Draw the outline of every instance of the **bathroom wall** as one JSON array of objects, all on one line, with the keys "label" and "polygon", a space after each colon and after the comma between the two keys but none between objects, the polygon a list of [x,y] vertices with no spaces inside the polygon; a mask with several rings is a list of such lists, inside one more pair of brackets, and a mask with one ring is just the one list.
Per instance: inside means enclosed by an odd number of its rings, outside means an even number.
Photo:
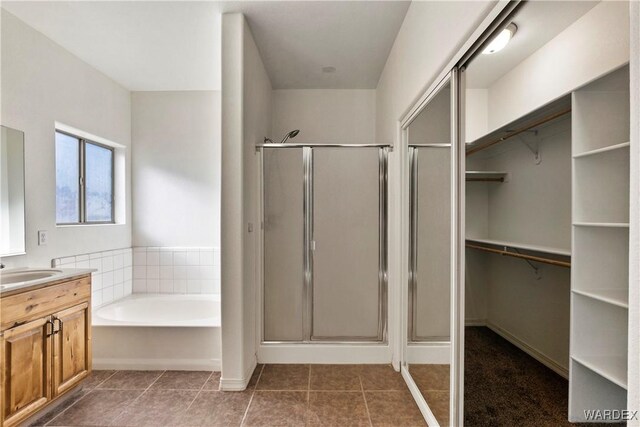
[{"label": "bathroom wall", "polygon": [[220,91],[175,91],[171,92],[133,92],[131,96],[133,154],[132,159],[133,235],[133,245],[137,247],[219,247],[220,237]]},{"label": "bathroom wall", "polygon": [[279,142],[284,135],[291,130],[298,129],[302,132],[291,142],[331,143],[375,143],[375,116],[376,108],[375,103],[376,91],[363,89],[356,90],[334,89],[282,89],[273,91],[272,98],[272,105],[273,117],[271,131],[268,135],[272,138],[274,142]]},{"label": "bathroom wall", "polygon": [[388,58],[377,87],[376,104],[376,137],[379,142],[395,141],[397,136],[397,122],[431,83],[457,51],[481,22],[496,2],[492,1],[461,1],[459,2],[412,2]]},{"label": "bathroom wall", "polygon": [[[377,86],[376,95],[376,142],[392,142],[397,145],[399,141],[399,121],[413,103],[432,82],[497,2],[491,1],[463,2],[412,2],[392,48]],[[390,341],[399,349],[402,331],[398,308],[401,302],[398,290],[404,284],[400,282],[400,273],[407,267],[401,262],[400,253],[402,249],[400,197],[403,183],[399,174],[400,169],[399,156],[391,152],[389,168],[390,203],[389,216],[390,229],[389,234],[389,286],[390,290],[389,319]],[[393,363],[398,367],[398,355],[394,353]]]},{"label": "bathroom wall", "polygon": [[220,294],[220,253],[218,248],[208,247],[133,247],[133,293],[140,293],[203,294]]},{"label": "bathroom wall", "polygon": [[222,145],[221,234],[222,302],[222,322],[225,326],[222,331],[222,368],[221,388],[228,390],[241,390],[245,388],[256,363],[256,334],[257,296],[260,267],[256,251],[257,228],[259,224],[257,200],[258,184],[257,176],[258,166],[255,144],[270,132],[271,124],[272,87],[250,30],[243,14],[222,14]]},{"label": "bathroom wall", "polygon": [[64,268],[91,268],[97,270],[92,273],[92,307],[97,308],[129,295],[133,292],[133,257],[131,248],[122,248],[114,250],[81,254],[53,259],[51,263],[51,267]]},{"label": "bathroom wall", "polygon": [[[2,94],[1,107],[3,125],[25,131],[26,213],[26,256],[3,258],[2,262],[10,267],[27,266],[49,266],[53,258],[99,251],[104,251],[131,246],[131,200],[130,189],[131,105],[130,92],[27,25],[3,9],[1,13],[2,64],[1,75]],[[125,223],[113,225],[57,227],[55,223],[55,194],[54,133],[56,121],[126,146]],[[37,246],[37,230],[48,230],[48,243],[44,246]]]}]

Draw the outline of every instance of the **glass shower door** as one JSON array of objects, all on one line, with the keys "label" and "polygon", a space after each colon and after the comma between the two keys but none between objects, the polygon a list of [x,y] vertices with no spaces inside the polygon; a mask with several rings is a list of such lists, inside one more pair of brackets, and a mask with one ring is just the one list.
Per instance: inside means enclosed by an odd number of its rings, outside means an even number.
[{"label": "glass shower door", "polygon": [[450,144],[434,144],[430,146],[410,147],[411,169],[411,205],[412,225],[411,229],[412,281],[410,289],[411,294],[410,339],[414,342],[437,341],[448,342],[450,337],[451,265],[451,151]]},{"label": "glass shower door", "polygon": [[264,266],[264,341],[302,341],[304,337],[304,322],[303,317],[304,303],[304,175],[303,148],[263,148],[263,198],[264,232],[263,238]]},{"label": "glass shower door", "polygon": [[383,339],[384,317],[384,251],[385,233],[384,228],[385,190],[385,150],[377,147],[357,148],[334,147],[330,148],[314,147],[313,153],[313,226],[312,257],[313,261],[312,312],[312,340],[353,341],[378,341]]}]

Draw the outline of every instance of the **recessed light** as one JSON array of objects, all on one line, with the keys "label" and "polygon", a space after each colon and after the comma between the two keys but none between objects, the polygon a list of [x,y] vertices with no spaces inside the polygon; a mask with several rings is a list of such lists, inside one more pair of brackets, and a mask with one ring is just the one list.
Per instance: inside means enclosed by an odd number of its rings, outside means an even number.
[{"label": "recessed light", "polygon": [[334,73],[336,70],[336,68],[332,66],[324,66],[326,67],[322,67],[322,72],[325,73]]},{"label": "recessed light", "polygon": [[500,51],[506,46],[517,31],[517,27],[515,23],[511,23],[497,35],[482,52],[484,54],[493,54]]}]

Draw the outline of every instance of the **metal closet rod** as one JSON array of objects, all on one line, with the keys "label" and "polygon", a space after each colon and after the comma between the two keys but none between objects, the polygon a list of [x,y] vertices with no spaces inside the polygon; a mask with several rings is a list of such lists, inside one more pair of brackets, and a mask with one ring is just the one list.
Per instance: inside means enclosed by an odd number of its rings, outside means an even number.
[{"label": "metal closet rod", "polygon": [[504,250],[495,249],[477,245],[469,243],[466,243],[466,247],[474,249],[507,256],[548,264],[556,266],[570,268],[571,262],[561,261],[553,259],[518,253],[507,251],[507,245]]},{"label": "metal closet rod", "polygon": [[506,180],[502,177],[498,178],[465,178],[466,182],[503,182]]},{"label": "metal closet rod", "polygon": [[256,149],[265,148],[292,148],[315,147],[341,147],[360,148],[367,147],[388,148],[393,149],[393,144],[381,143],[353,144],[324,143],[298,143],[288,142],[283,144],[277,143],[262,143],[256,144]]},{"label": "metal closet rod", "polygon": [[559,112],[552,114],[524,127],[513,131],[507,135],[500,138],[480,145],[476,147],[471,148],[466,151],[466,157],[470,155],[477,152],[504,141],[512,137],[545,123],[555,119],[571,112],[571,108],[568,108]]}]

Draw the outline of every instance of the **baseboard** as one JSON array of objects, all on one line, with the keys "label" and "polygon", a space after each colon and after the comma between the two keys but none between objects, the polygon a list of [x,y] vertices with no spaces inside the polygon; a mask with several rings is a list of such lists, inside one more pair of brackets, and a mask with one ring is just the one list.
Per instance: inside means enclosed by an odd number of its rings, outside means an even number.
[{"label": "baseboard", "polygon": [[487,324],[487,319],[482,319],[466,318],[465,321],[465,326],[470,326],[474,327],[481,326],[486,326]]},{"label": "baseboard", "polygon": [[485,325],[494,332],[502,337],[544,365],[566,379],[570,378],[568,369],[563,367],[553,360],[541,352],[537,350],[518,338],[502,328],[488,321]]},{"label": "baseboard", "polygon": [[389,344],[299,344],[261,343],[258,349],[258,360],[262,363],[289,363],[294,364],[298,363],[345,364],[389,364],[393,361]]},{"label": "baseboard", "polygon": [[184,370],[197,371],[201,370],[216,371],[220,371],[221,365],[220,359],[145,359],[103,358],[94,358],[92,362],[93,369],[100,370]]},{"label": "baseboard", "polygon": [[250,380],[257,365],[257,361],[255,357],[254,357],[249,367],[244,374],[244,378],[220,378],[220,390],[227,391],[244,391],[247,387]]},{"label": "baseboard", "polygon": [[435,416],[428,405],[422,394],[415,383],[413,379],[406,369],[403,365],[401,368],[401,373],[410,392],[429,427],[440,427],[440,426]]},{"label": "baseboard", "polygon": [[451,348],[450,343],[446,342],[436,343],[424,342],[426,343],[410,343],[405,350],[405,356],[406,362],[410,364],[414,363],[431,364],[451,364]]}]

